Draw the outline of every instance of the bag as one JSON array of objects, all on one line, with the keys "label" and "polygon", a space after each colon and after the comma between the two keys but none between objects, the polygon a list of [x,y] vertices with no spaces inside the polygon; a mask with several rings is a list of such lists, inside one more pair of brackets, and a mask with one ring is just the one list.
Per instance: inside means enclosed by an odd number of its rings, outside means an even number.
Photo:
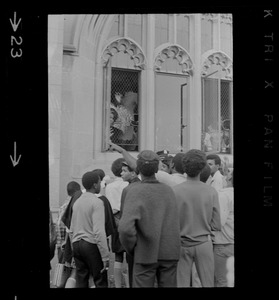
[{"label": "bag", "polygon": [[59,263],[57,263],[55,268],[53,280],[53,285],[57,287],[58,288],[64,288],[67,281],[71,274],[71,269],[70,267],[66,267],[65,264]]}]

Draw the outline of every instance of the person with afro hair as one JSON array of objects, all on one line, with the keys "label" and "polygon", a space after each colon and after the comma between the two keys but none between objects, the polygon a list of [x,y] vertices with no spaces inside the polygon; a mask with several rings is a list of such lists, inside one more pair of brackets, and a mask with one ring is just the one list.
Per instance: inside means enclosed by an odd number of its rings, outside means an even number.
[{"label": "person with afro hair", "polygon": [[178,287],[190,287],[191,283],[191,272],[194,261],[198,275],[201,281],[202,287],[214,287],[214,263],[213,246],[211,238],[213,235],[213,230],[221,230],[220,214],[220,210],[217,191],[212,187],[200,181],[200,175],[207,163],[205,153],[197,149],[193,149],[186,152],[182,159],[182,163],[184,171],[187,175],[187,181],[173,187],[174,192],[179,213],[181,249],[177,272],[177,279]]}]

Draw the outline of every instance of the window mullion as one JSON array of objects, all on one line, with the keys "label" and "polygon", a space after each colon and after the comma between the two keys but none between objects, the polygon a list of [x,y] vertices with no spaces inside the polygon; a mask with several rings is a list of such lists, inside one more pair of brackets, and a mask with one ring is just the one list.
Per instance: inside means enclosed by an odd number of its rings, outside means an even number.
[{"label": "window mullion", "polygon": [[104,104],[103,123],[103,128],[104,132],[103,137],[103,151],[106,151],[108,148],[109,137],[110,125],[110,109],[111,89],[111,60],[109,60],[106,67],[104,69],[104,100],[105,98]]},{"label": "window mullion", "polygon": [[222,79],[218,78],[218,92],[217,97],[218,97],[217,101],[218,117],[217,123],[218,125],[218,147],[217,151],[220,152],[221,150],[221,119],[221,80]]}]

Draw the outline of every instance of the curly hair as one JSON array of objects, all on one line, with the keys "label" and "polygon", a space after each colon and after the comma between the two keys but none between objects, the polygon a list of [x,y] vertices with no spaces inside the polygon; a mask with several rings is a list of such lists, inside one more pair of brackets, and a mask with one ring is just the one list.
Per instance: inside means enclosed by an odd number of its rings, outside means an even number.
[{"label": "curly hair", "polygon": [[204,152],[200,150],[196,149],[191,149],[186,153],[182,159],[182,163],[184,172],[190,177],[195,177],[203,170],[207,163],[206,156]]},{"label": "curly hair", "polygon": [[140,159],[138,159],[137,162],[137,171],[143,175],[147,177],[151,177],[153,175],[158,172],[159,161],[153,160],[155,161],[148,161]]},{"label": "curly hair", "polygon": [[125,160],[124,158],[119,158],[117,159],[112,163],[111,170],[113,174],[117,177],[121,177],[122,167],[122,163],[126,161]]},{"label": "curly hair", "polygon": [[105,176],[105,173],[103,169],[95,169],[91,172],[97,173],[99,175],[101,182]]},{"label": "curly hair", "polygon": [[73,196],[75,192],[81,190],[81,188],[80,184],[75,181],[72,181],[68,183],[67,186],[67,193],[69,196]]},{"label": "curly hair", "polygon": [[87,191],[93,187],[93,184],[98,183],[98,182],[100,179],[99,175],[95,172],[91,171],[87,172],[82,176],[82,184]]}]

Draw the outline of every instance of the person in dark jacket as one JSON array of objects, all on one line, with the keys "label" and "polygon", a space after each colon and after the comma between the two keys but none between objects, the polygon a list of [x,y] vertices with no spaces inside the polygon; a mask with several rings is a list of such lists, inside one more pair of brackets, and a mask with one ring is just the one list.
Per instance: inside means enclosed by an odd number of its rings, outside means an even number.
[{"label": "person in dark jacket", "polygon": [[125,203],[118,227],[120,241],[127,253],[134,256],[133,277],[133,287],[154,287],[156,278],[158,287],[177,287],[176,271],[180,253],[179,217],[174,194],[172,189],[168,186],[156,180],[155,174],[158,170],[159,162],[160,158],[156,153],[150,150],[143,150],[138,156],[137,165],[142,181],[130,187],[125,198]]}]

